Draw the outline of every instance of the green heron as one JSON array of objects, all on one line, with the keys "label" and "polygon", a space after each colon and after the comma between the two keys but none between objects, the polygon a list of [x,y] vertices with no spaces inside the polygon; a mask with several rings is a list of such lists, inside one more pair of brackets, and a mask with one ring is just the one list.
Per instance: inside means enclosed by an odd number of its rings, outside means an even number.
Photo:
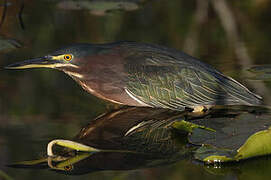
[{"label": "green heron", "polygon": [[10,69],[43,68],[51,68],[61,70],[70,76],[88,92],[100,98],[119,104],[133,106],[140,106],[166,108],[176,110],[183,110],[187,108],[197,111],[205,110],[215,105],[256,105],[261,104],[262,98],[248,90],[247,88],[235,80],[224,75],[209,65],[202,62],[197,59],[179,51],[161,46],[142,43],[130,42],[117,42],[108,44],[78,44],[58,50],[46,56],[12,64],[6,67]]}]

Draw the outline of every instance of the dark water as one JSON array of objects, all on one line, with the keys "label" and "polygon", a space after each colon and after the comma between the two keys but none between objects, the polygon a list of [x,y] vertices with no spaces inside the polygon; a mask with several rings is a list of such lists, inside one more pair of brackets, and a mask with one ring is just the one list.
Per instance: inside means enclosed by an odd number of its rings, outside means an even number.
[{"label": "dark water", "polygon": [[[269,64],[271,32],[270,17],[271,4],[268,0],[236,1],[208,1],[154,0],[133,0],[122,2],[106,0],[100,5],[92,1],[84,1],[80,5],[68,2],[46,0],[40,1],[16,0],[1,0],[0,5],[0,66],[3,67],[11,63],[33,57],[38,57],[66,45],[78,42],[102,43],[123,40],[129,40],[159,44],[182,50],[207,62],[226,74],[247,85],[250,89],[264,97],[266,105],[270,105],[270,81],[250,81],[252,74],[245,70],[254,65]],[[70,78],[63,73],[54,70],[38,69],[19,71],[11,71],[0,69],[0,179],[50,179],[148,179],[269,179],[271,175],[269,157],[258,158],[227,166],[220,167],[206,166],[190,158],[182,144],[175,144],[170,141],[162,142],[158,141],[158,147],[163,143],[173,145],[158,149],[156,142],[149,144],[153,151],[152,155],[135,155],[109,152],[101,155],[95,153],[88,164],[78,164],[92,172],[79,176],[70,176],[62,172],[50,170],[46,163],[39,166],[20,168],[12,168],[5,165],[21,161],[39,159],[46,155],[46,146],[52,139],[73,139],[76,134],[94,118],[103,113],[118,108],[86,93]],[[143,150],[145,146],[139,146],[143,139],[126,141],[137,143],[128,145]],[[111,142],[123,142],[117,138],[117,141],[106,142],[101,145],[115,145]],[[161,135],[154,140],[164,139]],[[168,131],[161,133],[166,136]],[[117,131],[110,131],[111,135]],[[115,144],[116,148],[121,145]],[[127,127],[123,125],[118,127]]]}]

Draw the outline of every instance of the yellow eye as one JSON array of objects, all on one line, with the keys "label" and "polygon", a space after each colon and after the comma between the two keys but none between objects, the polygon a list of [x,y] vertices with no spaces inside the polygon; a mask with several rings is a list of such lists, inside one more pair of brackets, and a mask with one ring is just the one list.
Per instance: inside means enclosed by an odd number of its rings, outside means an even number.
[{"label": "yellow eye", "polygon": [[73,56],[71,54],[67,54],[65,55],[64,56],[64,60],[68,61],[72,60]]},{"label": "yellow eye", "polygon": [[64,170],[67,171],[71,171],[73,168],[73,166],[71,165],[66,165],[68,166],[64,166]]}]

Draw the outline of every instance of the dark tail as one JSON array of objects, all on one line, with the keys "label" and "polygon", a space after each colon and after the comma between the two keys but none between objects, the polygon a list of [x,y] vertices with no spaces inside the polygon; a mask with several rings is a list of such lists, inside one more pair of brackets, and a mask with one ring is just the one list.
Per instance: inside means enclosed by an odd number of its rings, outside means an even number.
[{"label": "dark tail", "polygon": [[234,104],[254,105],[258,105],[262,104],[262,97],[258,95],[253,93],[240,83],[230,77],[223,76],[223,78],[219,79],[224,85],[225,90],[227,91],[230,98],[233,99]]}]

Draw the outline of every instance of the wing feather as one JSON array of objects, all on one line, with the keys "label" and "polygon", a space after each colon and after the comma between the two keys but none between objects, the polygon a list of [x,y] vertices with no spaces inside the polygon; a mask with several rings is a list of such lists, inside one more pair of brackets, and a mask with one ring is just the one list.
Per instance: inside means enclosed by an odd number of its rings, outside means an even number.
[{"label": "wing feather", "polygon": [[165,55],[155,54],[155,59],[153,53],[144,52],[144,53],[133,54],[133,58],[128,58],[125,65],[127,70],[128,76],[126,87],[131,94],[139,100],[149,105],[156,107],[160,107],[180,110],[186,107],[194,107],[200,105],[225,105],[246,104],[248,105],[260,103],[259,97],[251,92],[237,81],[223,75],[214,69],[213,72],[209,65],[207,70],[200,66],[198,67],[185,61],[181,61]]}]

